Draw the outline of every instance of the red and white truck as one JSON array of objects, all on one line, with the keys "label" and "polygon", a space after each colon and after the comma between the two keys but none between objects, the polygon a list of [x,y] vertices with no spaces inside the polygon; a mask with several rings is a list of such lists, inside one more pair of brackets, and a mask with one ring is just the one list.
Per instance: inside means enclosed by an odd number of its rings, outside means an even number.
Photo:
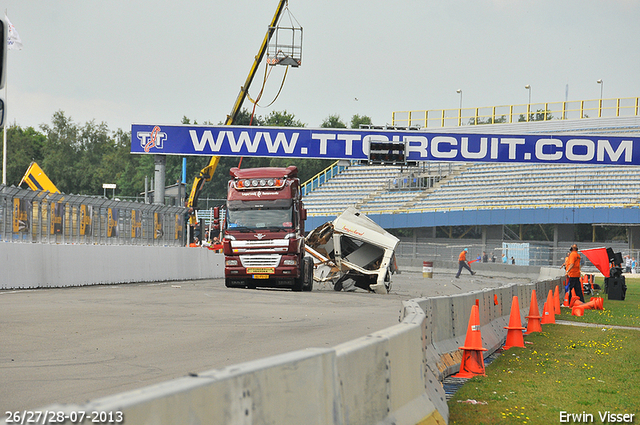
[{"label": "red and white truck", "polygon": [[223,250],[225,257],[225,282],[227,287],[267,287],[290,288],[295,291],[311,291],[313,287],[313,261],[310,257],[305,258],[305,234],[304,225],[307,215],[303,205],[297,166],[290,166],[286,168],[272,167],[247,169],[231,168],[224,221]]}]

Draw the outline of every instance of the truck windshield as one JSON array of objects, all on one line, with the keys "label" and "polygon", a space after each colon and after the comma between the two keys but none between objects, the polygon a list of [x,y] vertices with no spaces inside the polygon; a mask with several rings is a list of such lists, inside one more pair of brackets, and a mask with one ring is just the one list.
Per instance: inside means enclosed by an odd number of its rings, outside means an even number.
[{"label": "truck windshield", "polygon": [[269,229],[276,230],[294,228],[293,219],[293,212],[292,207],[284,208],[267,209],[263,208],[257,209],[228,209],[226,221],[228,229],[238,228],[239,230],[243,228],[248,229]]}]

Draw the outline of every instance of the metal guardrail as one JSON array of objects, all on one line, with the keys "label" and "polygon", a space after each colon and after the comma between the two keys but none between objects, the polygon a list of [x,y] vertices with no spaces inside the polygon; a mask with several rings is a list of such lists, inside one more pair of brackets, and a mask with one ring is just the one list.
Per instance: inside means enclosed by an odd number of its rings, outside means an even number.
[{"label": "metal guardrail", "polygon": [[310,179],[303,183],[302,182],[301,188],[302,196],[308,195],[311,191],[319,187],[324,183],[348,167],[345,165],[340,165],[341,161],[336,161],[324,170],[314,176]]},{"label": "metal guardrail", "polygon": [[509,123],[535,121],[560,120],[611,117],[634,116],[640,115],[640,97],[618,98],[541,103],[493,106],[474,108],[441,109],[429,110],[397,111],[392,113],[392,125],[401,126],[419,126],[423,128],[439,128],[498,123]]},{"label": "metal guardrail", "polygon": [[185,246],[185,221],[186,208],[108,199],[81,195],[53,194],[46,191],[36,191],[0,185],[0,240],[7,242],[30,243],[67,244],[132,245]]}]

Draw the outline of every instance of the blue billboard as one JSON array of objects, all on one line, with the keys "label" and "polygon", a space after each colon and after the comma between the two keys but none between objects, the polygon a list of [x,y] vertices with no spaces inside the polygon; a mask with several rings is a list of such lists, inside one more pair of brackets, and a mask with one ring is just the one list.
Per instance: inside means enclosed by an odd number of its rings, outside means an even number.
[{"label": "blue billboard", "polygon": [[371,141],[391,141],[406,142],[407,161],[518,162],[640,165],[640,137],[624,137],[532,134],[518,135],[441,133],[423,132],[418,130],[338,129],[318,129],[282,127],[162,125],[133,124],[131,132],[131,153],[149,154],[217,156],[249,156],[295,158],[367,160]]}]

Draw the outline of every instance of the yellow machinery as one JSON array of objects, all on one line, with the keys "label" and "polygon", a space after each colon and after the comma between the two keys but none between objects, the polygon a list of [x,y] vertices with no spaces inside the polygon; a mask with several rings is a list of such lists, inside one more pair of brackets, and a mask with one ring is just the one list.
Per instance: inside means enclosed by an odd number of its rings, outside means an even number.
[{"label": "yellow machinery", "polygon": [[32,162],[25,173],[19,185],[20,186],[25,183],[33,190],[41,190],[48,191],[51,193],[61,193],[54,184],[48,177],[44,171],[40,168],[36,162]]},{"label": "yellow machinery", "polygon": [[[231,112],[226,118],[225,125],[232,125],[238,114],[254,77],[259,66],[269,47],[269,43],[274,33],[278,31],[277,24],[282,14],[286,7],[288,0],[280,0],[276,10],[260,48],[258,53],[255,57],[254,61],[244,85],[240,89],[238,96]],[[196,226],[196,218],[195,211],[200,192],[202,188],[203,183],[211,180],[218,164],[220,157],[214,156],[206,167],[201,170],[199,174],[194,180],[190,194],[187,201],[187,206],[189,209],[189,226]],[[299,66],[300,62],[301,50],[297,47],[294,53],[297,58],[282,58],[281,49],[277,49],[277,59],[272,61],[267,61],[270,65],[279,63],[285,65]],[[301,28],[286,28],[294,30],[294,33],[301,31]]]}]

